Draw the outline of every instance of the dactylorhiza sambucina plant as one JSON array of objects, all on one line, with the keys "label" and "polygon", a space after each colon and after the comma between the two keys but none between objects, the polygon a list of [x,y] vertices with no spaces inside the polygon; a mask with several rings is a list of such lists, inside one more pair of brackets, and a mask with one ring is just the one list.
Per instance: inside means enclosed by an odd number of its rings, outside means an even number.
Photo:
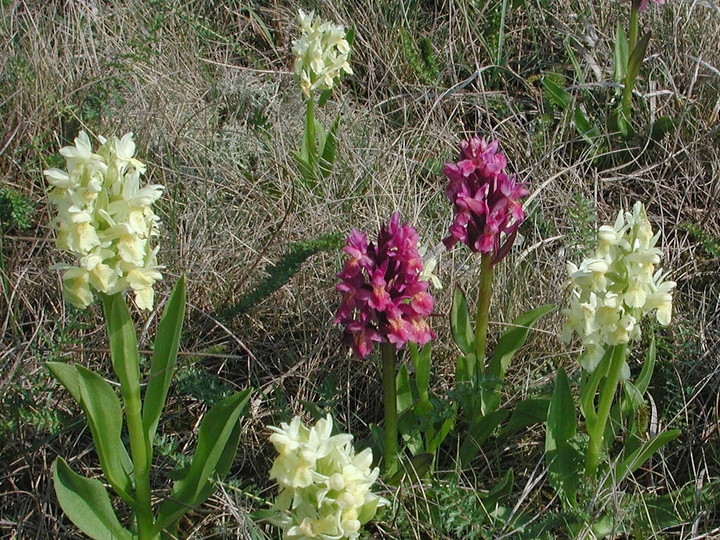
[{"label": "dactylorhiza sambucina plant", "polygon": [[353,436],[349,434],[332,435],[333,425],[332,419],[329,414],[325,419],[318,420],[314,426],[307,427],[297,415],[289,424],[283,422],[280,428],[269,426],[272,433],[270,440],[278,453],[270,472],[270,478],[278,481],[279,493],[273,509],[282,513],[273,521],[283,529],[283,539],[306,540],[318,538],[323,540],[356,539],[362,526],[373,518],[378,508],[390,504],[387,500],[373,493],[371,487],[378,477],[379,468],[371,468],[373,457],[370,448],[356,454],[352,442]]},{"label": "dactylorhiza sambucina plant", "polygon": [[[184,477],[175,482],[172,492],[154,513],[152,506],[150,476],[153,454],[153,443],[176,363],[185,309],[185,289],[183,277],[176,284],[159,323],[147,383],[141,384],[140,362],[133,323],[124,296],[124,290],[132,290],[138,307],[151,310],[154,299],[153,286],[161,277],[156,259],[158,248],[150,246],[150,239],[158,234],[158,220],[150,206],[162,194],[162,187],[155,185],[140,187],[140,178],[146,167],[134,157],[135,146],[131,133],[121,138],[101,139],[101,146],[94,153],[88,136],[83,132],[75,139],[75,145],[60,149],[67,162],[67,170],[51,169],[44,172],[52,187],[50,197],[59,212],[54,222],[58,247],[75,255],[78,265],[55,265],[63,270],[64,297],[77,307],[85,307],[93,301],[93,290],[102,301],[110,345],[112,367],[118,379],[122,405],[113,387],[100,375],[80,365],[51,362],[45,364],[82,408],[88,422],[105,480],[130,508],[134,521],[128,529],[117,518],[107,491],[101,481],[84,477],[73,472],[62,458],[58,457],[53,466],[55,490],[60,504],[66,514],[82,532],[94,539],[155,539],[172,537],[179,520],[187,511],[203,502],[212,492],[212,479],[224,477],[231,465],[240,437],[239,418],[249,397],[249,389],[222,400],[205,415],[200,427],[196,452]],[[123,424],[129,435],[130,453],[123,442]]]},{"label": "dactylorhiza sambucina plant", "polygon": [[368,242],[367,235],[356,230],[351,232],[343,249],[348,257],[339,276],[342,281],[335,287],[344,295],[334,321],[345,326],[343,338],[358,358],[365,358],[372,350],[375,343],[381,343],[385,418],[385,468],[388,472],[396,470],[398,452],[396,394],[396,351],[408,343],[424,345],[436,336],[426,320],[432,312],[434,301],[428,292],[429,282],[419,278],[423,271],[423,261],[417,249],[418,236],[414,228],[407,224],[400,224],[400,214],[394,212],[388,224],[381,227],[376,243]]},{"label": "dactylorhiza sambucina plant", "polygon": [[[677,435],[678,431],[668,431],[647,439],[644,426],[634,424],[635,413],[642,407],[654,364],[654,352],[652,348],[636,380],[631,382],[628,361],[630,345],[641,337],[641,320],[653,311],[659,325],[669,325],[671,318],[673,281],[665,280],[665,275],[657,266],[660,262],[659,233],[654,234],[642,203],[637,202],[631,212],[620,211],[613,226],[603,225],[598,232],[599,241],[594,257],[585,260],[578,266],[568,262],[571,296],[570,307],[564,310],[567,320],[561,338],[568,342],[574,333],[580,337],[583,348],[579,360],[585,372],[580,389],[580,410],[585,418],[588,440],[584,458],[585,476],[596,479],[601,460],[626,419],[629,423],[622,453],[609,477],[617,483],[640,466],[659,448]],[[564,370],[560,368],[548,416],[548,437],[546,443],[550,465],[550,479],[566,501],[574,505],[581,456],[577,452],[578,444],[571,442],[576,434],[576,421],[572,396]],[[614,409],[618,383],[623,385],[623,398]]]},{"label": "dactylorhiza sambucina plant", "polygon": [[486,350],[489,308],[492,292],[493,269],[509,252],[516,238],[518,229],[525,217],[521,199],[530,194],[525,186],[506,171],[507,159],[499,150],[499,142],[486,140],[476,135],[460,143],[459,161],[445,164],[443,172],[449,181],[445,193],[453,206],[454,216],[445,244],[448,249],[462,242],[473,252],[481,254],[481,270],[474,329],[470,321],[466,298],[459,288],[455,290],[450,320],[452,335],[462,354],[457,360],[456,381],[466,397],[462,402],[468,433],[460,449],[461,463],[467,464],[476,456],[481,444],[503,419],[507,411],[497,410],[500,402],[500,391],[506,370],[516,350],[524,344],[530,326],[553,307],[543,306],[522,315],[515,320],[511,329],[502,336],[491,358],[486,362]]},{"label": "dactylorhiza sambucina plant", "polygon": [[294,68],[297,82],[306,102],[306,113],[303,139],[300,151],[292,153],[299,166],[302,177],[306,186],[314,189],[320,180],[325,178],[332,172],[337,147],[336,134],[339,123],[339,116],[334,122],[327,133],[315,117],[316,98],[318,107],[325,103],[337,81],[345,74],[353,74],[349,63],[350,45],[352,34],[345,31],[343,27],[327,21],[323,21],[312,12],[308,14],[299,9],[298,21],[300,37],[292,43],[292,51],[295,57]]}]

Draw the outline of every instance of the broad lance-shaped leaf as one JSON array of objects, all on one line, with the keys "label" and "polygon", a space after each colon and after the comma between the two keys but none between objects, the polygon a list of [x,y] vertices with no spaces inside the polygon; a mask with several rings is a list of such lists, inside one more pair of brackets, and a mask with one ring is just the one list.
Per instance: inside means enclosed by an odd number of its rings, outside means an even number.
[{"label": "broad lance-shaped leaf", "polygon": [[531,327],[543,316],[554,309],[555,305],[545,305],[538,308],[525,312],[513,321],[510,328],[503,334],[494,350],[487,369],[487,376],[496,381],[493,390],[482,392],[483,413],[487,414],[497,409],[500,401],[500,395],[499,390],[510,362],[515,354],[525,343]]},{"label": "broad lance-shaped leaf", "polygon": [[82,405],[82,399],[78,379],[78,373],[74,366],[60,362],[46,362],[46,366],[54,377],[63,385],[73,398],[79,405]]},{"label": "broad lance-shaped leaf", "polygon": [[607,373],[610,363],[612,348],[608,348],[601,360],[594,370],[587,378],[581,386],[580,391],[579,402],[581,414],[585,417],[587,429],[592,431],[597,421],[597,413],[595,405],[595,399],[598,387],[603,378]]},{"label": "broad lance-shaped leaf", "polygon": [[572,104],[572,96],[561,86],[549,77],[545,75],[542,79],[542,83],[545,97],[556,107],[560,109],[566,109]]},{"label": "broad lance-shaped leaf", "polygon": [[465,296],[460,288],[456,288],[454,292],[450,315],[450,326],[452,335],[455,342],[464,354],[468,355],[474,351],[474,341],[473,330],[470,323],[467,302]]},{"label": "broad lance-shaped leaf", "polygon": [[559,367],[557,374],[555,387],[548,411],[545,450],[548,467],[548,478],[551,484],[560,497],[564,505],[574,506],[576,502],[577,485],[581,466],[581,461],[577,451],[570,445],[570,440],[576,435],[577,423],[575,407],[567,376],[564,369]]},{"label": "broad lance-shaped leaf", "polygon": [[656,357],[656,343],[655,336],[653,335],[647,352],[645,361],[636,381],[635,386],[642,396],[644,395],[650,383],[654,369]]},{"label": "broad lance-shaped leaf", "polygon": [[64,512],[77,527],[88,536],[96,540],[132,540],[132,534],[121,525],[115,514],[106,490],[100,481],[81,476],[73,472],[62,458],[58,457],[53,466],[54,487],[61,507]]},{"label": "broad lance-shaped leaf", "polygon": [[616,28],[616,38],[614,52],[614,72],[613,79],[616,84],[623,84],[625,81],[627,73],[627,67],[629,55],[629,45],[627,36],[623,27],[619,22]]},{"label": "broad lance-shaped leaf", "polygon": [[159,509],[156,529],[158,533],[176,522],[185,512],[202,503],[209,494],[208,485],[211,478],[223,476],[227,471],[234,456],[239,438],[238,421],[252,390],[246,390],[229,396],[215,405],[204,417],[199,430],[197,447],[186,477],[174,484],[172,493]]},{"label": "broad lance-shaped leaf", "polygon": [[104,307],[111,353],[111,358],[114,370],[120,380],[123,397],[130,392],[139,392],[139,361],[136,335],[133,322],[122,292],[111,296],[103,296],[103,303]]},{"label": "broad lance-shaped leaf", "polygon": [[117,494],[130,504],[134,504],[133,487],[130,472],[132,468],[131,462],[121,438],[123,419],[120,403],[115,392],[105,380],[98,374],[79,365],[75,365],[78,376],[78,385],[82,399],[81,404],[88,421],[102,469],[107,479]]},{"label": "broad lance-shaped leaf", "polygon": [[459,451],[460,462],[463,467],[468,466],[477,455],[482,445],[485,441],[505,418],[509,411],[505,409],[501,409],[480,417],[472,422],[467,431]]},{"label": "broad lance-shaped leaf", "polygon": [[143,427],[149,440],[153,440],[171,381],[174,371],[180,342],[186,302],[185,291],[185,280],[183,275],[178,281],[173,290],[158,327],[152,361],[150,375],[145,393],[143,408]]},{"label": "broad lance-shaped leaf", "polygon": [[539,398],[529,398],[518,402],[514,404],[512,414],[509,420],[503,427],[499,435],[499,439],[505,437],[512,435],[523,428],[538,423],[542,423],[546,422],[550,399],[549,397],[541,397]]},{"label": "broad lance-shaped leaf", "polygon": [[609,487],[613,483],[618,483],[631,474],[645,463],[652,455],[658,451],[665,445],[676,438],[680,434],[680,430],[669,430],[658,435],[643,444],[628,456],[616,463],[615,468],[615,473],[609,476],[605,483],[605,487]]},{"label": "broad lance-shaped leaf", "polygon": [[325,137],[324,140],[320,146],[320,152],[319,167],[323,178],[327,178],[333,169],[337,148],[336,133],[339,126],[339,122],[340,118],[338,117],[334,122]]}]

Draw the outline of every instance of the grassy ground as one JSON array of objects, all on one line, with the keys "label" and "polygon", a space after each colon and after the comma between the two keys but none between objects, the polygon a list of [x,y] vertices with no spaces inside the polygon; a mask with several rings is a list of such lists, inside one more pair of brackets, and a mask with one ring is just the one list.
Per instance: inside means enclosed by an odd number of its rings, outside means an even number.
[{"label": "grassy ground", "polygon": [[[48,360],[78,361],[107,373],[106,341],[98,305],[81,312],[62,303],[59,274],[47,269],[56,260],[42,170],[58,164],[57,151],[83,129],[97,135],[136,133],[139,156],[148,163],[148,180],[168,188],[157,209],[163,220],[160,258],[167,270],[157,292],[161,305],[178,275],[187,274],[189,307],[179,372],[162,426],[157,470],[169,471],[193,443],[193,429],[208,405],[234,389],[256,387],[238,456],[229,479],[184,525],[187,537],[275,538],[270,529],[248,516],[273,498],[273,486],[265,479],[272,457],[263,426],[284,421],[310,401],[334,414],[339,424],[362,440],[382,415],[377,364],[355,360],[337,343],[341,333],[331,321],[339,300],[333,289],[342,258],[337,249],[313,254],[282,288],[229,319],[221,314],[261,282],[293,244],[356,229],[372,231],[396,209],[416,226],[425,244],[436,245],[451,221],[440,166],[455,157],[457,142],[475,132],[499,139],[513,170],[532,192],[521,242],[498,270],[490,335],[517,314],[543,303],[562,304],[566,259],[578,262],[590,251],[595,228],[638,199],[644,201],[654,227],[662,231],[666,266],[678,283],[672,327],[658,330],[659,362],[651,390],[660,425],[682,428],[682,436],[618,499],[716,480],[720,471],[718,420],[718,366],[720,223],[717,204],[720,191],[720,10],[715,3],[672,0],[644,11],[641,23],[654,32],[635,98],[637,137],[595,148],[580,138],[567,113],[543,92],[541,75],[554,72],[591,117],[602,118],[613,92],[601,84],[612,80],[614,26],[626,20],[629,2],[472,1],[269,2],[138,0],[116,2],[1,0],[0,5],[0,185],[3,205],[16,213],[3,216],[0,375],[0,532],[9,538],[73,538],[77,532],[57,506],[48,470],[58,454],[91,476],[99,471],[90,436],[76,407],[41,365]],[[511,532],[474,525],[473,492],[491,486],[509,466],[515,470],[514,504],[542,513],[558,509],[542,478],[542,430],[538,426],[508,445],[492,447],[459,482],[408,489],[374,530],[378,538],[495,538]],[[314,193],[303,188],[289,152],[299,146],[304,107],[293,79],[290,46],[298,6],[356,29],[352,63],[355,75],[346,79],[319,116],[324,125],[341,115],[339,158],[335,172]],[[544,321],[510,369],[507,402],[548,390],[558,364],[576,370],[570,350],[557,339],[562,320],[558,310]],[[462,284],[472,298],[478,268],[464,250],[443,255],[437,272],[446,287],[437,293],[437,313],[447,313],[453,286]],[[440,318],[434,354],[434,387],[439,393],[451,385],[455,352]],[[720,534],[714,510],[700,505],[686,525],[661,534],[668,537],[713,538]],[[667,114],[676,128],[656,143],[648,135],[653,121]],[[157,318],[138,319],[145,349],[151,345]],[[430,506],[454,511],[433,520]]]}]

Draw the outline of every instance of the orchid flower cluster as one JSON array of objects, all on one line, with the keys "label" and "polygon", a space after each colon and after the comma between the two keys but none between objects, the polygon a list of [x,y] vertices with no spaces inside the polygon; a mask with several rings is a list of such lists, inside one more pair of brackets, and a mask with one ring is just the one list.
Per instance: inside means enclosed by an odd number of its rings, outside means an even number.
[{"label": "orchid flower cluster", "polygon": [[655,309],[657,322],[667,326],[671,320],[672,300],[671,290],[677,285],[674,281],[666,281],[664,272],[655,269],[660,260],[661,250],[656,246],[660,233],[654,235],[643,205],[638,201],[631,212],[620,211],[613,226],[604,225],[599,228],[599,243],[594,257],[587,259],[578,267],[572,263],[567,263],[572,297],[570,309],[564,310],[567,320],[561,337],[568,342],[574,332],[581,337],[585,350],[580,359],[584,368],[592,372],[602,358],[607,346],[625,344],[639,339],[641,335],[640,322],[643,316]]},{"label": "orchid flower cluster", "polygon": [[378,479],[379,468],[371,469],[372,453],[368,448],[356,455],[352,442],[353,436],[349,434],[332,435],[333,422],[330,414],[324,419],[319,419],[313,427],[307,427],[297,415],[289,424],[281,422],[281,428],[269,426],[273,432],[269,439],[279,454],[270,470],[270,478],[278,481],[280,492],[274,508],[283,512],[278,523],[284,530],[283,538],[298,540],[317,538],[324,540],[353,539],[358,538],[360,527],[374,517],[378,507],[388,505],[388,501],[371,492],[371,486]]},{"label": "orchid flower cluster", "polygon": [[[530,193],[526,188],[505,172],[507,161],[504,155],[498,151],[498,141],[487,142],[476,135],[468,140],[460,142],[460,160],[456,163],[447,163],[443,171],[450,181],[446,189],[446,195],[455,208],[455,218],[449,230],[450,235],[443,241],[448,249],[458,242],[464,242],[473,252],[494,253],[493,265],[507,254],[513,243],[519,226],[524,219],[524,213],[520,199]],[[505,233],[505,241],[501,244],[500,235]]]},{"label": "orchid flower cluster", "polygon": [[313,12],[307,14],[299,9],[298,21],[301,32],[301,37],[293,42],[292,51],[295,56],[294,70],[302,92],[309,100],[316,89],[321,91],[333,89],[335,79],[344,73],[349,75],[353,73],[348,61],[350,46],[346,38],[346,33],[343,27],[315,17]]},{"label": "orchid flower cluster", "polygon": [[67,171],[52,167],[44,172],[51,187],[49,197],[59,212],[52,225],[57,231],[57,247],[76,256],[78,265],[58,264],[53,268],[63,269],[64,298],[76,307],[84,308],[93,301],[91,288],[108,296],[127,289],[134,290],[136,303],[140,309],[151,309],[154,301],[153,284],[162,278],[156,259],[158,248],[151,245],[151,237],[158,235],[159,220],[150,206],[162,195],[163,186],[157,185],[140,186],[140,177],[145,171],[145,165],[134,157],[135,147],[132,133],[109,139],[100,138],[101,145],[95,154],[87,133],[81,132],[75,140],[75,145],[62,148],[60,152],[66,159]]},{"label": "orchid flower cluster", "polygon": [[343,249],[349,256],[339,277],[342,281],[336,287],[344,296],[334,321],[345,326],[344,341],[349,344],[357,357],[364,358],[370,353],[375,342],[392,343],[399,349],[409,342],[424,345],[435,337],[426,319],[431,314],[433,307],[433,298],[428,292],[429,282],[421,279],[423,268],[422,259],[417,249],[418,235],[414,228],[406,224],[400,224],[400,215],[394,212],[388,224],[380,229],[376,245],[368,240],[366,234],[353,229],[347,240],[347,246]]}]

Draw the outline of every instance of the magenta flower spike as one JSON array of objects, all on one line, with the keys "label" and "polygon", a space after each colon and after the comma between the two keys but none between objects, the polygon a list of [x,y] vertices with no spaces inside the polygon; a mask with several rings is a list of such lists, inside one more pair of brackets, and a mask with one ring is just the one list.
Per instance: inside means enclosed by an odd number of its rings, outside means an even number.
[{"label": "magenta flower spike", "polygon": [[[468,140],[460,142],[460,160],[456,163],[446,163],[443,171],[449,180],[445,193],[454,206],[455,216],[452,224],[449,228],[449,236],[443,240],[448,250],[458,242],[464,242],[473,252],[494,253],[492,264],[499,262],[509,251],[515,239],[518,227],[525,217],[520,198],[528,195],[530,191],[505,172],[507,161],[504,155],[498,151],[498,141],[487,142],[476,135]],[[505,239],[501,244],[501,234]]]},{"label": "magenta flower spike", "polygon": [[417,250],[418,236],[414,228],[406,224],[400,224],[400,215],[396,212],[391,217],[388,225],[381,227],[376,244],[368,242],[366,234],[353,229],[343,249],[348,255],[342,271],[337,276],[342,280],[335,288],[344,295],[334,321],[345,326],[343,341],[350,345],[355,356],[363,359],[372,351],[374,343],[393,343],[398,350],[409,342],[424,345],[436,336],[425,319],[431,314],[434,305],[432,296],[427,292],[430,283],[419,279],[423,268],[422,259]]}]

